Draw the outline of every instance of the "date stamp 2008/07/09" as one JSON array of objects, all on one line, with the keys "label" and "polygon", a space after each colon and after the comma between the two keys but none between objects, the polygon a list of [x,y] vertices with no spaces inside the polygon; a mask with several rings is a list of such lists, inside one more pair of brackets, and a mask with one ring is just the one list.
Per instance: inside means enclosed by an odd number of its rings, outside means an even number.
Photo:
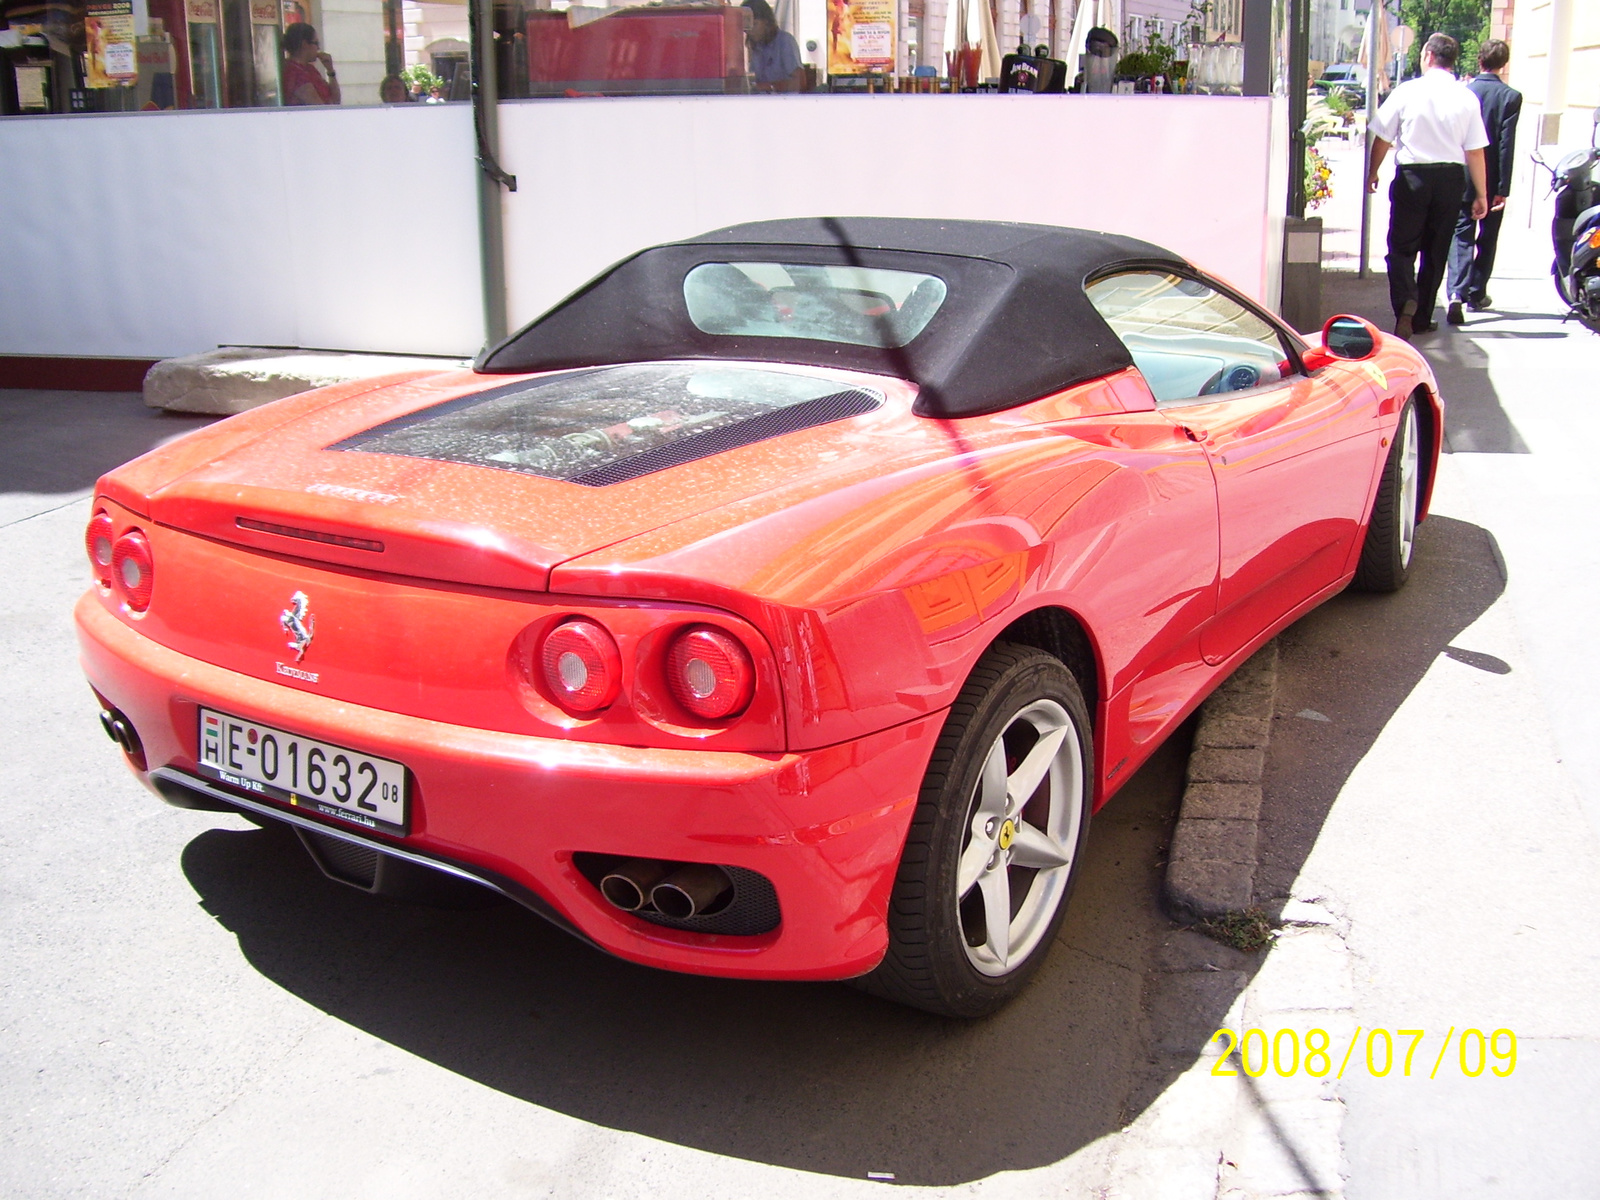
[{"label": "date stamp 2008/07/09", "polygon": [[[1271,1035],[1257,1027],[1242,1032],[1227,1028],[1218,1029],[1209,1041],[1223,1043],[1222,1052],[1210,1072],[1214,1076],[1236,1076],[1241,1072],[1255,1079],[1269,1071],[1286,1078],[1302,1072],[1318,1079],[1332,1074],[1341,1079],[1352,1066],[1375,1077],[1412,1076],[1415,1054],[1428,1035],[1424,1029],[1364,1029],[1358,1026],[1340,1056],[1327,1031],[1313,1027],[1302,1036],[1296,1029],[1284,1028]],[[1433,1061],[1427,1078],[1435,1079],[1454,1045],[1456,1065],[1463,1076],[1477,1078],[1486,1072],[1501,1079],[1514,1073],[1517,1061],[1516,1033],[1503,1027],[1487,1034],[1475,1027],[1458,1031],[1451,1025]],[[1427,1055],[1415,1064],[1418,1072],[1427,1067]]]}]

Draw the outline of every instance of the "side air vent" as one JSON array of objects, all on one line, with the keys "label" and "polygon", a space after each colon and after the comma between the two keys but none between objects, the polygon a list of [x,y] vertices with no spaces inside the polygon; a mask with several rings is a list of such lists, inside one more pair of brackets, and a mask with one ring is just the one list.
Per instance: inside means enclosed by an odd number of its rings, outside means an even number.
[{"label": "side air vent", "polygon": [[570,482],[596,487],[622,482],[697,460],[728,450],[870,412],[880,407],[881,399],[863,390],[848,390],[761,414],[739,422],[689,436],[571,477]]}]

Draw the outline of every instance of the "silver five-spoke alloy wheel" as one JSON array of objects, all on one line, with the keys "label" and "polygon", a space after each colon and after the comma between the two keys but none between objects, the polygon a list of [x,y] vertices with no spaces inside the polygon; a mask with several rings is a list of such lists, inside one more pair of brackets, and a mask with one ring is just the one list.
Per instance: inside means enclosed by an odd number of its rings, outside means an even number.
[{"label": "silver five-spoke alloy wheel", "polygon": [[959,862],[955,884],[967,956],[974,969],[988,976],[1003,976],[1028,957],[1048,932],[1070,876],[1083,804],[1082,752],[1074,723],[1056,700],[1040,698],[1018,712],[990,747],[974,794],[965,843]]},{"label": "silver five-spoke alloy wheel", "polygon": [[1414,404],[1406,407],[1397,435],[1400,443],[1398,448],[1399,484],[1399,552],[1402,567],[1408,567],[1411,559],[1417,521],[1420,478],[1420,460],[1418,444],[1417,412]]},{"label": "silver five-spoke alloy wheel", "polygon": [[876,994],[947,1016],[971,1018],[994,1012],[1020,991],[1044,961],[1065,915],[1088,835],[1094,768],[1090,706],[1077,679],[1093,669],[1090,654],[1064,637],[1057,641],[1075,665],[1047,649],[998,641],[977,662],[947,714],[927,766],[887,910],[888,946],[879,967],[856,982]]}]

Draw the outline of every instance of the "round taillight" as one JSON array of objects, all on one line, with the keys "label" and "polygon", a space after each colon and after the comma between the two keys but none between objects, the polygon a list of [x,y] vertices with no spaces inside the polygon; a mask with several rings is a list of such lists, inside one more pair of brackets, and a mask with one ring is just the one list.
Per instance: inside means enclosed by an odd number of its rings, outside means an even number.
[{"label": "round taillight", "polygon": [[111,563],[111,575],[114,584],[132,611],[143,612],[149,607],[153,585],[153,561],[148,540],[141,531],[134,529],[125,533],[114,542]]},{"label": "round taillight", "polygon": [[113,521],[104,510],[95,513],[86,530],[86,547],[96,582],[104,587],[111,587],[115,536]]},{"label": "round taillight", "polygon": [[599,711],[613,702],[619,692],[621,679],[621,658],[614,640],[600,624],[586,618],[574,618],[561,623],[545,638],[540,657],[546,686],[561,705],[575,712],[586,713]]},{"label": "round taillight", "polygon": [[737,715],[748,706],[754,691],[754,670],[749,654],[737,638],[719,629],[699,625],[686,631],[674,640],[668,655],[667,673],[669,685],[676,700],[691,713],[706,719],[719,719]]}]

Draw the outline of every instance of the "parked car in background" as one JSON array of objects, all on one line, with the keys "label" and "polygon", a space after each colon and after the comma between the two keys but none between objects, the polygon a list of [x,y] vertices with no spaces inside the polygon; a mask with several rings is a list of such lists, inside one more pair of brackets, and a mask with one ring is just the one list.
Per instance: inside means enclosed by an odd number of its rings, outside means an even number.
[{"label": "parked car in background", "polygon": [[375,894],[405,893],[444,875],[504,894],[611,953],[658,968],[757,979],[858,979],[877,994],[951,1016],[986,1014],[1015,994],[1050,949],[1082,858],[1090,819],[1217,684],[1269,637],[1346,586],[1388,591],[1404,583],[1442,437],[1441,399],[1425,359],[1356,317],[1335,318],[1311,341],[1176,254],[1120,235],[996,222],[822,219],[742,225],[635,254],[478,359],[475,369],[361,381],[294,396],[187,435],[101,479],[86,540],[94,582],[75,610],[84,666],[110,733],[138,777],[169,802],[290,825],[328,876]]},{"label": "parked car in background", "polygon": [[1354,63],[1332,64],[1325,68],[1321,76],[1313,84],[1313,89],[1324,95],[1336,88],[1346,92],[1350,100],[1359,108],[1365,105],[1367,74],[1365,67]]}]

